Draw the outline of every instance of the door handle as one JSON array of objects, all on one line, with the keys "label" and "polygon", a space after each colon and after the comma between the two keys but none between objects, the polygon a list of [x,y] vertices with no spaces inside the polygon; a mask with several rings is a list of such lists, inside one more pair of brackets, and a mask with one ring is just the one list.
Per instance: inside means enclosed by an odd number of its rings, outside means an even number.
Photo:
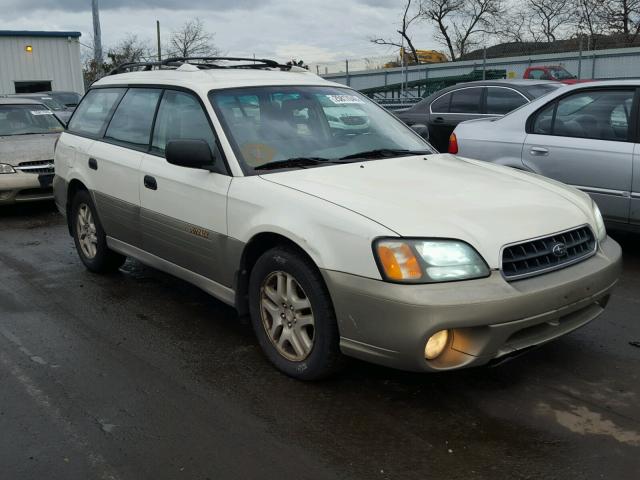
[{"label": "door handle", "polygon": [[89,158],[88,161],[88,165],[90,169],[94,170],[98,170],[98,166],[97,162],[95,158]]},{"label": "door handle", "polygon": [[540,156],[546,155],[549,153],[548,149],[541,147],[531,147],[530,152],[531,155],[535,155]]},{"label": "door handle", "polygon": [[155,178],[151,176],[145,174],[143,182],[145,187],[151,190],[157,190],[157,182]]},{"label": "door handle", "polygon": [[437,117],[432,121],[435,123],[444,123],[444,118],[442,117]]}]

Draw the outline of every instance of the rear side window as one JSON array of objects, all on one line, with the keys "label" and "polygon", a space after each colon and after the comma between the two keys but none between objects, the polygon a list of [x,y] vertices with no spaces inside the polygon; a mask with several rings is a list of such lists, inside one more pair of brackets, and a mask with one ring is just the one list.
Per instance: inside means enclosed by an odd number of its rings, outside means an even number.
[{"label": "rear side window", "polygon": [[452,96],[450,108],[450,113],[455,113],[480,114],[480,107],[482,92],[482,88],[466,88],[452,92]]},{"label": "rear side window", "polygon": [[96,89],[89,91],[75,112],[68,126],[68,131],[82,135],[93,136],[98,136],[103,132],[112,113],[125,91],[123,88],[105,88],[103,89]]},{"label": "rear side window", "polygon": [[533,125],[533,133],[601,140],[624,141],[629,140],[629,129],[631,109],[634,94],[634,90],[597,90],[577,92],[551,104],[538,113]]},{"label": "rear side window", "polygon": [[452,95],[450,93],[442,96],[435,101],[431,105],[431,111],[434,113],[449,113],[451,98]]},{"label": "rear side window", "polygon": [[128,144],[132,146],[147,149],[150,141],[153,119],[161,93],[161,89],[152,89],[130,88],[118,106],[108,127],[105,137],[107,139]]},{"label": "rear side window", "polygon": [[512,111],[524,104],[528,101],[519,93],[513,90],[506,88],[502,88],[488,87],[486,101],[486,113],[503,115]]},{"label": "rear side window", "polygon": [[164,155],[167,143],[172,140],[188,139],[193,140],[204,140],[210,145],[212,152],[216,153],[217,147],[214,135],[206,115],[199,101],[192,94],[176,91],[166,90],[161,101],[156,120],[152,144],[152,152]]}]

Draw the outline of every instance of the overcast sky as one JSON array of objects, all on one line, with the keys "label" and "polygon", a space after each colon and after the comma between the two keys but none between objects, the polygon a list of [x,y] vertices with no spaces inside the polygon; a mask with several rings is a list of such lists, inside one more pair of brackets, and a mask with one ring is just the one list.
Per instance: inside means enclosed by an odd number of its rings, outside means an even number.
[{"label": "overcast sky", "polygon": [[[208,30],[215,33],[215,43],[226,55],[255,55],[283,60],[302,58],[308,63],[322,62],[396,53],[392,50],[373,45],[367,40],[374,36],[392,37],[396,32],[404,0],[100,0],[103,45],[107,47],[132,32],[140,38],[155,41],[155,21],[160,19],[164,37],[188,19],[200,18]],[[0,30],[77,30],[83,33],[82,43],[90,43],[91,27],[91,0],[0,0]],[[418,48],[441,48],[432,41],[429,26],[423,25],[414,31],[415,43]]]}]

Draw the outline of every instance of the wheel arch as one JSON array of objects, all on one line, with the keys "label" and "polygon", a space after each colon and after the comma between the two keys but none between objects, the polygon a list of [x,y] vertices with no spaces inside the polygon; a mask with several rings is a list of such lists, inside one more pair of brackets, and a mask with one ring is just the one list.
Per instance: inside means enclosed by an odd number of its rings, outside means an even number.
[{"label": "wheel arch", "polygon": [[67,190],[67,196],[65,208],[68,229],[71,236],[72,234],[72,229],[71,208],[74,196],[80,191],[85,191],[89,192],[89,190],[86,186],[80,179],[74,178],[69,183]]},{"label": "wheel arch", "polygon": [[246,244],[243,250],[235,280],[235,305],[239,315],[243,316],[249,314],[248,292],[249,280],[252,269],[259,258],[267,251],[276,247],[284,247],[292,250],[299,254],[304,258],[315,268],[320,271],[317,263],[313,258],[299,243],[280,233],[270,231],[266,231],[255,234]]}]

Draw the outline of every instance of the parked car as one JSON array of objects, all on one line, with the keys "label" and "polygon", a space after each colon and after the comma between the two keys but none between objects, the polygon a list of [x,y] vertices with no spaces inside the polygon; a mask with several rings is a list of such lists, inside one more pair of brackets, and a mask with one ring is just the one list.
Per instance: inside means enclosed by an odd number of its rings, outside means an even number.
[{"label": "parked car", "polygon": [[[248,59],[214,63],[171,59],[159,69],[112,74],[91,85],[56,148],[55,196],[58,207],[65,215],[81,261],[92,272],[116,271],[128,256],[193,283],[249,317],[265,357],[286,374],[302,379],[317,379],[334,371],[345,355],[412,371],[440,371],[485,364],[552,340],[592,321],[603,311],[620,271],[621,248],[608,237],[596,204],[582,192],[551,181],[497,165],[438,154],[418,134],[362,94],[300,68],[282,66],[273,61]],[[349,111],[355,107],[367,117],[369,129],[348,133],[332,128],[323,106],[328,102]]]},{"label": "parked car", "polygon": [[33,93],[29,94],[16,94],[11,96],[19,98],[31,99],[43,104],[48,108],[66,125],[73,112],[74,109],[67,107],[56,100],[52,97],[46,94]]},{"label": "parked car", "polygon": [[562,66],[533,66],[526,69],[523,75],[523,79],[546,80],[551,80],[561,82],[570,85],[583,82],[587,82],[591,80],[580,80],[574,75],[569,72]]},{"label": "parked car", "polygon": [[606,220],[624,228],[640,225],[640,138],[636,128],[639,108],[636,93],[640,85],[640,80],[624,80],[572,85],[542,98],[500,119],[487,119],[468,122],[458,125],[453,135],[450,151],[461,156],[493,162],[540,174],[574,186],[590,194],[597,202]]},{"label": "parked car", "polygon": [[45,105],[32,100],[17,98],[0,98],[0,205],[26,201],[49,200],[53,198],[52,184],[54,173],[54,145],[64,127],[61,123]]},{"label": "parked car", "polygon": [[476,118],[483,118],[489,116],[501,116],[527,103],[531,100],[555,90],[562,85],[557,82],[522,80],[492,80],[460,83],[436,92],[408,109],[396,112],[397,116],[409,126],[420,124],[428,126],[430,143],[443,153],[447,150],[449,137],[459,122]]},{"label": "parked car", "polygon": [[74,109],[76,108],[83,96],[76,92],[68,91],[47,91],[45,92],[40,92],[38,93],[45,94],[54,98],[55,100],[69,108]]}]

